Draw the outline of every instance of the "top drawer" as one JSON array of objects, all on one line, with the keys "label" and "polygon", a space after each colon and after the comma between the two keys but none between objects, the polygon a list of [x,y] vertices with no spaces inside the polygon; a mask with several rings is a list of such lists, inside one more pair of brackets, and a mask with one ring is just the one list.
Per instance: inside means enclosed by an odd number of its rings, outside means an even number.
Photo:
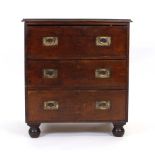
[{"label": "top drawer", "polygon": [[115,26],[28,26],[26,30],[26,50],[27,58],[34,59],[72,59],[99,58],[99,59],[106,58],[124,58],[127,56],[128,36],[128,26],[123,26],[117,25]]}]

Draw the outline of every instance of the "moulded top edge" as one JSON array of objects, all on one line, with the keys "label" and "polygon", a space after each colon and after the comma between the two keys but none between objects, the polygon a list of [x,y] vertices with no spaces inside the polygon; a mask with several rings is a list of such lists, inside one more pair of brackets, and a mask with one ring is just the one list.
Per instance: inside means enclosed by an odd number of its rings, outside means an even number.
[{"label": "moulded top edge", "polygon": [[30,24],[35,25],[42,25],[46,24],[49,25],[47,24],[51,25],[49,24],[54,25],[75,25],[73,24],[77,25],[75,24],[82,25],[92,25],[90,24],[97,25],[108,24],[112,23],[116,24],[120,24],[132,22],[130,19],[23,19],[22,21],[26,23],[32,25]]}]

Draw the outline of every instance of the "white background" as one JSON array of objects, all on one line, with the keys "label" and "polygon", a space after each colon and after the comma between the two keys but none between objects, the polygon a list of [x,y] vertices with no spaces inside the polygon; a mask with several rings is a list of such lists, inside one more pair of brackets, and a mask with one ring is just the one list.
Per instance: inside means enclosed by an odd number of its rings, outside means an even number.
[{"label": "white background", "polygon": [[[154,6],[154,0],[76,0],[78,1],[70,0],[1,0],[0,3],[0,147],[0,154],[31,154],[31,153],[40,155],[45,154],[90,154],[138,154],[155,154],[154,146],[155,132],[155,110],[154,112],[155,104],[155,81],[154,83],[155,75],[155,20],[154,16],[155,12]],[[79,124],[45,124],[41,125],[42,133],[39,139],[31,139],[27,133],[29,128],[25,123],[24,98],[24,43],[23,39],[24,35],[23,23],[20,21],[24,18],[129,18],[133,20],[131,24],[130,51],[130,83],[129,106],[129,121],[125,127],[126,131],[124,137],[120,138],[113,137],[111,133],[112,124],[87,124],[83,125]]]}]

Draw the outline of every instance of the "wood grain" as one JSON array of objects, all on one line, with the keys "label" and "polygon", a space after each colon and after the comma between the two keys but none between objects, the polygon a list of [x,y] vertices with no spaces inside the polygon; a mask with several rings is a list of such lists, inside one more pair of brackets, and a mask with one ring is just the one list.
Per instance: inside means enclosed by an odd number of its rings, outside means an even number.
[{"label": "wood grain", "polygon": [[[44,91],[34,90],[29,90],[28,93],[28,112],[27,121],[30,122],[59,122],[64,121],[68,122],[91,121],[110,121],[125,120],[125,114],[126,96],[126,92],[125,90],[119,91],[115,90],[103,91],[90,90],[86,91],[82,90],[59,91],[42,90]],[[51,101],[49,100],[54,100],[58,101],[59,105],[59,109],[54,111],[50,110],[44,110],[44,106],[43,102],[46,101]],[[111,102],[111,108],[108,110],[98,110],[95,108],[96,104],[96,101],[100,101],[102,100],[110,100]]]},{"label": "wood grain", "polygon": [[[96,57],[103,58],[123,58],[127,57],[127,26],[72,26],[43,26],[45,27],[37,26],[38,27],[33,26],[29,26],[27,30],[27,57],[30,59],[63,59],[96,58]],[[111,37],[111,45],[109,46],[96,46],[96,37],[99,36],[107,36]],[[42,42],[43,37],[48,37],[51,36],[58,37],[58,45],[56,46],[44,46]]]},{"label": "wood grain", "polygon": [[[50,61],[31,61],[29,60],[27,64],[27,68],[28,80],[27,86],[30,88],[38,87],[64,88],[74,88],[101,89],[126,89],[127,87],[127,64],[126,60],[72,60]],[[110,77],[108,78],[96,78],[95,75],[95,70],[99,68],[104,68],[110,70]],[[58,76],[59,77],[50,79],[51,78],[45,78],[43,75],[43,70],[45,69],[56,69],[58,72]]]}]

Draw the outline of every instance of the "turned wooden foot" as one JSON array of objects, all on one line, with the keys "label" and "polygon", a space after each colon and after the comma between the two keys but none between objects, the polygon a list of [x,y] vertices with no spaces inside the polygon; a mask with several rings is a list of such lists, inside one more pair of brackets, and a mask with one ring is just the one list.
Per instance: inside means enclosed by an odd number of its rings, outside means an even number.
[{"label": "turned wooden foot", "polygon": [[123,127],[123,125],[127,124],[124,122],[115,122],[113,123],[114,127],[112,131],[113,135],[117,137],[122,137],[123,136],[125,131]]},{"label": "turned wooden foot", "polygon": [[40,134],[40,127],[39,129],[40,124],[28,124],[30,127],[29,131],[29,135],[33,138],[38,138]]}]

